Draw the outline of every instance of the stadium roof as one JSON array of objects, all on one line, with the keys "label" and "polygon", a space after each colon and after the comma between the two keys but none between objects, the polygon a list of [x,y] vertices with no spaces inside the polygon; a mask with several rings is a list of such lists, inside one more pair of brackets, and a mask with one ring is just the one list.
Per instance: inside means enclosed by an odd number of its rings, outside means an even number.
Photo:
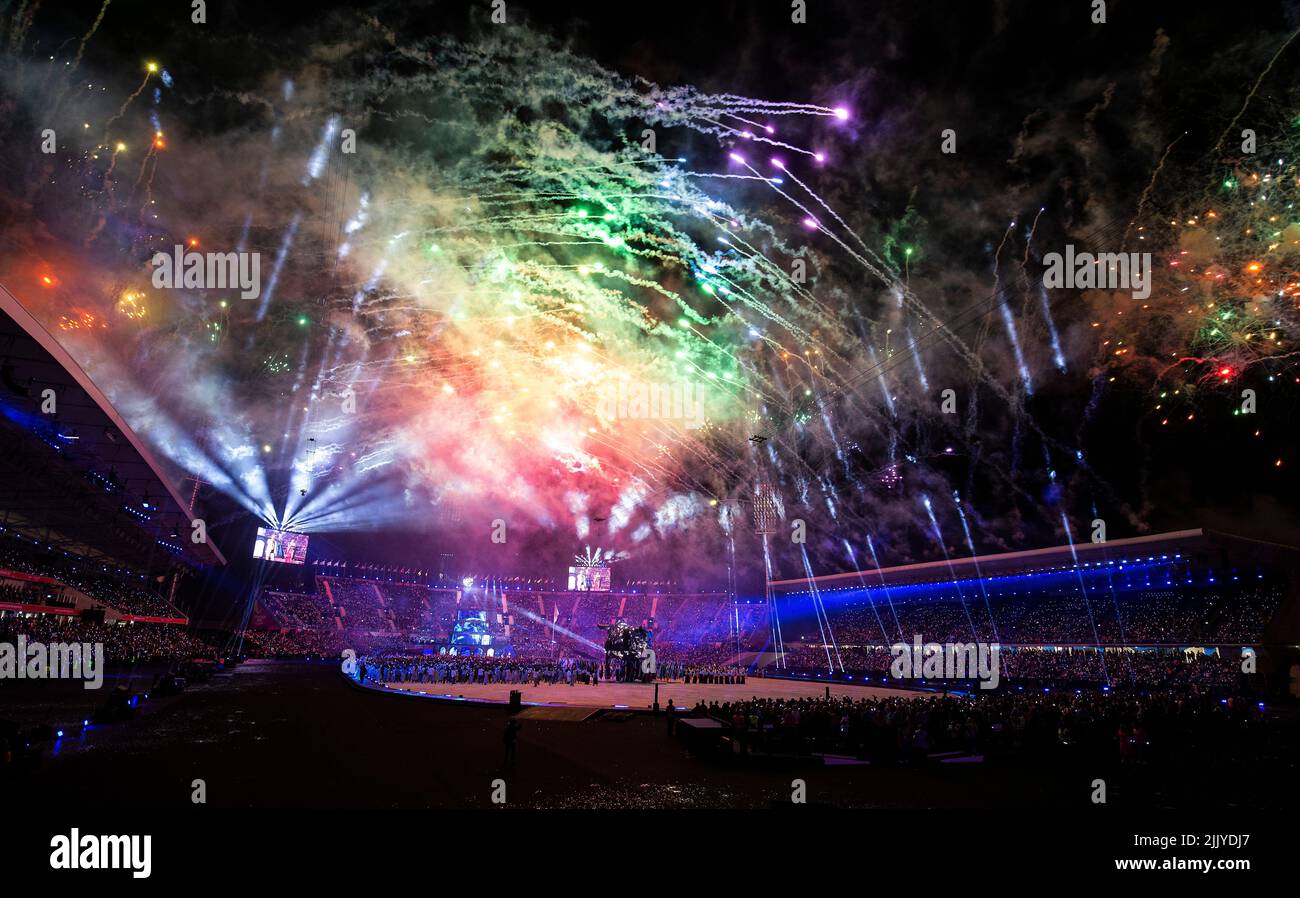
[{"label": "stadium roof", "polygon": [[[0,525],[67,551],[110,558],[141,571],[165,568],[176,558],[192,564],[225,564],[225,558],[213,542],[192,543],[189,502],[182,498],[142,439],[133,432],[97,386],[50,333],[4,287],[0,286],[0,445]],[[42,396],[45,389],[54,390],[55,413],[42,414]]]},{"label": "stadium roof", "polygon": [[833,589],[890,586],[946,580],[951,578],[1039,572],[1108,563],[1183,557],[1192,560],[1226,564],[1276,562],[1280,557],[1300,552],[1300,548],[1198,528],[1095,543],[1084,543],[887,567],[770,581],[772,588],[799,590],[814,582],[818,589]]}]

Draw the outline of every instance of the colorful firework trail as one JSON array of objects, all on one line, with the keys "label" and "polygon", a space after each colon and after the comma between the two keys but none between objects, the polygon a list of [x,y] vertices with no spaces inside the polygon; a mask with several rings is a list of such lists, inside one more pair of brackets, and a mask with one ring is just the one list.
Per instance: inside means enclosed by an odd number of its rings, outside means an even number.
[{"label": "colorful firework trail", "polygon": [[[625,549],[692,528],[731,537],[735,515],[748,515],[757,483],[776,483],[782,516],[818,515],[840,535],[826,538],[837,564],[857,543],[907,556],[909,539],[934,556],[957,544],[955,521],[996,541],[1014,539],[1027,512],[1059,532],[1062,502],[1112,495],[1075,440],[1050,433],[1030,406],[1040,385],[1123,376],[1139,312],[1098,291],[1084,296],[1100,362],[1040,284],[1042,209],[996,228],[978,300],[953,302],[922,238],[926,224],[911,207],[891,225],[841,211],[817,190],[866,127],[839,98],[792,103],[658,85],[613,73],[524,28],[495,29],[491,37],[401,43],[378,21],[366,18],[343,52],[329,41],[263,68],[258,85],[185,95],[162,59],[102,85],[67,58],[12,54],[5,63],[28,126],[53,109],[60,154],[32,161],[24,197],[37,224],[11,228],[2,273],[69,343],[134,424],[187,474],[196,474],[261,517],[310,531],[476,517],[510,519]],[[1293,295],[1289,223],[1259,246],[1262,213],[1290,207],[1296,174],[1288,161],[1234,174],[1200,216],[1176,214],[1157,240],[1151,202],[1130,237],[1166,247],[1169,267],[1198,286],[1160,284],[1150,309],[1188,308],[1185,347],[1140,348],[1143,364],[1167,356],[1147,385],[1183,376],[1197,382],[1288,356],[1294,331],[1269,293]],[[159,291],[150,283],[150,257],[181,242],[196,250],[261,252],[263,290],[251,301],[232,291]],[[944,501],[918,516],[916,495],[954,495],[973,497],[960,509]],[[938,394],[948,386],[962,391],[960,415],[944,416]],[[206,104],[223,125],[197,127],[186,107]],[[1045,462],[1029,476],[1023,457],[1032,440]]]},{"label": "colorful firework trail", "polygon": [[[1300,333],[1300,226],[1296,205],[1300,187],[1298,119],[1278,102],[1264,105],[1254,120],[1267,122],[1265,148],[1256,149],[1254,134],[1181,172],[1163,173],[1157,167],[1149,194],[1162,176],[1173,184],[1149,203],[1144,193],[1141,214],[1125,228],[1124,240],[1133,249],[1152,252],[1159,268],[1158,289],[1149,299],[1133,305],[1098,292],[1087,292],[1099,369],[1113,382],[1122,380],[1145,391],[1149,423],[1176,431],[1194,424],[1205,410],[1237,416],[1255,413],[1257,395],[1276,386],[1300,383],[1297,344]],[[1285,460],[1277,452],[1265,453],[1265,464],[1279,469]],[[1253,437],[1263,437],[1262,429],[1251,429]]]},{"label": "colorful firework trail", "polygon": [[[1170,219],[1139,227],[1139,240],[1151,239],[1160,246],[1172,277],[1168,314],[1179,318],[1187,349],[1160,373],[1162,379],[1195,383],[1233,382],[1246,371],[1259,365],[1272,377],[1295,368],[1293,361],[1300,294],[1300,224],[1296,220],[1296,201],[1300,191],[1300,169],[1295,155],[1300,149],[1293,132],[1285,142],[1274,141],[1270,155],[1245,154],[1223,166],[1224,173],[1216,189],[1202,192],[1199,207],[1181,208]],[[1125,349],[1117,342],[1110,353],[1123,356]],[[1275,133],[1287,134],[1283,125]]]},{"label": "colorful firework trail", "polygon": [[[344,526],[372,473],[397,464],[438,500],[499,498],[555,516],[542,492],[564,487],[564,507],[585,537],[584,517],[602,493],[614,533],[642,506],[653,507],[652,525],[661,529],[695,516],[741,485],[720,430],[742,439],[787,416],[851,365],[835,348],[854,341],[840,312],[818,297],[801,274],[818,266],[789,220],[762,220],[727,196],[765,188],[788,200],[791,213],[807,215],[813,204],[851,238],[841,219],[794,172],[825,157],[785,136],[811,121],[844,122],[847,109],[668,89],[625,81],[528,35],[471,46],[449,41],[389,49],[366,80],[319,84],[311,94],[287,78],[269,112],[269,134],[239,140],[244,151],[265,138],[251,182],[261,189],[224,198],[214,216],[168,225],[167,201],[131,192],[138,209],[126,203],[114,173],[127,149],[127,112],[154,75],[171,80],[154,62],[81,161],[99,181],[88,202],[99,214],[86,242],[92,249],[129,218],[153,224],[118,235],[123,254],[139,259],[182,239],[192,248],[261,245],[269,249],[265,289],[253,304],[228,296],[192,296],[177,309],[150,291],[146,268],[126,278],[114,310],[155,329],[135,331],[144,351],[162,333],[187,343],[186,412],[205,402],[221,408],[232,357],[258,357],[261,382],[242,384],[261,409],[230,425],[209,413],[207,440],[186,439],[179,418],[147,389],[135,397],[123,386],[117,398],[180,465],[228,489],[261,515],[309,528]],[[732,146],[730,167],[715,169],[648,149],[647,137],[663,132],[665,143],[686,131]],[[670,412],[628,403],[629,385],[686,391],[703,409],[702,426],[687,428]],[[894,277],[859,239],[855,247],[809,215],[809,221],[888,281]],[[362,148],[354,157],[335,148],[345,127],[339,108],[365,109],[356,119]],[[294,469],[287,504],[278,504],[264,473],[278,463]],[[180,148],[155,127],[145,164]],[[541,51],[555,61],[544,80],[530,76]],[[780,375],[770,370],[772,358],[797,361]],[[581,110],[583,115],[538,116],[547,108]],[[71,332],[85,329],[65,313],[58,324]],[[279,330],[301,328],[282,350]],[[231,476],[243,460],[256,460],[253,471]],[[368,133],[379,133],[383,150],[367,146]],[[355,418],[340,408],[355,396]],[[237,170],[225,182],[246,183]]]}]

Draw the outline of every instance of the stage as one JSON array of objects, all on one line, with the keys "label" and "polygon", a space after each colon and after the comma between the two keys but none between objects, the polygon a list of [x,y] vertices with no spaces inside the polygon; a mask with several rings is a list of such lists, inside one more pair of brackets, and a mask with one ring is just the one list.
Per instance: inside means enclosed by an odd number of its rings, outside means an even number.
[{"label": "stage", "polygon": [[[610,682],[598,686],[551,684],[491,684],[401,683],[383,684],[387,691],[413,693],[453,700],[508,703],[511,690],[520,690],[523,703],[593,709],[652,710],[656,690],[653,684]],[[744,684],[686,684],[675,681],[658,683],[661,710],[671,698],[676,707],[693,707],[698,701],[713,702],[737,701],[756,697],[793,699],[824,697],[828,685],[832,696],[848,696],[858,699],[888,697],[924,698],[935,694],[928,692],[818,681],[750,677]]]}]

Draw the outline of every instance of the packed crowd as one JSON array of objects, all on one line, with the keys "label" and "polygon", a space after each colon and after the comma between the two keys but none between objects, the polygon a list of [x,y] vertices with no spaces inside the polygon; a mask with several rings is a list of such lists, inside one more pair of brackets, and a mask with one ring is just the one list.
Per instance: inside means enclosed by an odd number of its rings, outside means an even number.
[{"label": "packed crowd", "polygon": [[1265,727],[1265,713],[1256,702],[1211,696],[1196,689],[1147,692],[1004,691],[965,697],[945,696],[921,701],[905,698],[753,699],[736,702],[698,703],[691,711],[696,716],[713,717],[729,725],[743,752],[801,753],[811,751],[844,753],[884,764],[927,764],[937,752],[1049,758],[1073,751],[1123,762],[1136,762],[1193,746],[1210,747],[1220,741],[1239,744],[1244,733]]},{"label": "packed crowd", "polygon": [[249,629],[244,632],[241,648],[243,653],[249,657],[290,659],[301,658],[338,658],[346,640],[334,632],[309,630],[288,631]]},{"label": "packed crowd", "polygon": [[[1280,606],[1284,592],[1279,582],[1253,579],[1191,585],[1169,585],[1111,590],[1093,582],[1085,595],[1076,588],[1043,586],[1003,592],[991,589],[987,598],[976,588],[957,593],[940,587],[924,593],[889,594],[873,590],[870,602],[864,594],[825,594],[822,598],[832,630],[840,643],[853,644],[910,641],[914,633],[934,642],[979,641],[1026,645],[1063,644],[1137,645],[1259,644],[1266,625]],[[810,641],[822,632],[812,604],[805,596],[787,596],[780,601],[782,626],[786,642]]]},{"label": "packed crowd", "polygon": [[[989,589],[988,602],[978,591],[944,596],[942,590],[891,594],[887,600],[829,594],[822,597],[839,652],[822,649],[823,632],[806,599],[788,595],[780,600],[787,669],[812,672],[843,668],[845,673],[887,674],[891,655],[880,647],[921,634],[926,642],[1000,642],[1004,676],[1021,682],[1136,683],[1149,686],[1192,681],[1227,687],[1236,677],[1232,661],[1215,655],[1185,663],[1181,653],[1133,652],[1131,646],[1165,645],[1171,649],[1203,644],[1255,645],[1282,598],[1278,583],[1253,580],[1181,587],[1159,586],[1102,591],[1090,582],[1088,603],[1076,587],[1065,585]],[[261,604],[270,617],[269,629],[250,633],[247,642],[254,653],[290,657],[325,656],[347,646],[371,653],[419,644],[446,645],[460,613],[483,610],[497,651],[528,657],[573,656],[599,660],[605,624],[620,614],[635,625],[653,616],[657,659],[661,680],[733,675],[744,653],[762,649],[769,635],[766,602],[734,603],[726,595],[631,595],[584,593],[455,591],[342,577],[318,577],[316,594],[266,593]],[[1090,646],[1111,646],[1105,654],[1078,648],[1058,652],[1030,651],[1043,646]]]},{"label": "packed crowd", "polygon": [[331,608],[316,595],[272,590],[267,590],[263,595],[261,602],[262,608],[273,618],[275,626],[289,630],[299,630],[326,633],[337,630],[337,619]]},{"label": "packed crowd", "polygon": [[[1003,646],[999,653],[999,673],[1002,680],[1035,684],[1056,683],[1075,685],[1092,685],[1110,683],[1130,683],[1150,687],[1196,684],[1206,687],[1230,688],[1238,682],[1241,666],[1241,652],[1218,651],[1206,653],[1177,650],[1089,649],[1050,649]],[[895,656],[887,646],[827,646],[821,643],[798,643],[786,646],[783,666],[771,661],[766,668],[769,673],[840,673],[888,678]]]},{"label": "packed crowd", "polygon": [[248,639],[257,649],[284,657],[316,655],[331,646],[372,647],[402,640],[446,645],[460,613],[483,610],[496,645],[508,646],[516,655],[549,656],[555,652],[598,658],[606,625],[620,614],[638,624],[655,616],[657,636],[662,644],[682,647],[681,664],[695,669],[680,674],[716,672],[723,661],[735,656],[737,619],[745,644],[760,639],[766,628],[766,605],[742,604],[738,613],[725,595],[661,596],[517,591],[490,594],[478,589],[457,593],[411,584],[318,575],[315,594],[267,590],[258,604],[265,617],[257,635],[250,631]]},{"label": "packed crowd", "polygon": [[391,618],[384,596],[381,584],[375,581],[330,577],[317,577],[318,591],[326,595],[343,627],[353,631],[375,632],[393,629]]},{"label": "packed crowd", "polygon": [[0,642],[14,643],[19,635],[26,636],[28,642],[55,643],[103,643],[106,660],[116,662],[133,662],[160,660],[178,661],[211,656],[213,649],[181,625],[146,624],[142,623],[102,624],[89,622],[79,618],[51,615],[31,615],[7,614],[0,617]]},{"label": "packed crowd", "polygon": [[21,541],[6,533],[0,540],[0,568],[51,578],[69,586],[128,615],[173,618],[183,618],[182,614],[167,600],[147,587],[143,581],[134,578],[107,576],[92,562],[78,556],[46,550]]},{"label": "packed crowd", "polygon": [[73,573],[58,575],[62,581],[94,598],[107,604],[124,614],[135,616],[183,619],[184,615],[163,597],[140,585],[136,585],[116,578]]},{"label": "packed crowd", "polygon": [[75,601],[63,595],[61,590],[43,584],[17,580],[0,583],[0,602],[16,604],[27,604],[53,606],[72,606]]}]

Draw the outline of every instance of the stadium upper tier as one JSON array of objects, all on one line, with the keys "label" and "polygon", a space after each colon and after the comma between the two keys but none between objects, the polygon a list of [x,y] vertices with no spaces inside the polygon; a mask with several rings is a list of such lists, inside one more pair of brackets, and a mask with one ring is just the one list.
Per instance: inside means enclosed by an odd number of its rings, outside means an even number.
[{"label": "stadium upper tier", "polygon": [[929,641],[983,641],[1026,646],[1239,646],[1283,643],[1295,616],[1294,571],[1259,554],[1210,552],[1186,536],[1169,543],[1148,542],[1149,553],[1090,558],[1076,566],[992,563],[954,563],[951,574],[931,567],[929,579],[896,576],[894,571],[854,573],[852,582],[810,589],[806,579],[775,588],[770,601],[755,596],[734,601],[727,594],[638,594],[495,588],[489,581],[466,589],[317,575],[313,592],[266,591],[261,598],[257,627],[289,655],[296,641],[305,651],[324,652],[343,647],[445,645],[452,641],[458,623],[472,616],[481,620],[496,651],[601,654],[605,625],[616,619],[652,626],[659,651],[666,656],[714,651],[760,652],[805,645],[863,649],[911,641],[918,635]]},{"label": "stadium upper tier", "polygon": [[[554,643],[579,654],[600,655],[604,640],[602,627],[618,617],[638,625],[653,619],[661,644],[735,645],[738,630],[742,645],[761,644],[768,623],[762,600],[743,601],[734,605],[730,597],[719,593],[647,595],[643,593],[607,593],[498,589],[488,585],[457,589],[331,576],[316,576],[314,593],[299,593],[270,589],[263,593],[255,621],[262,633],[280,632],[284,646],[296,640],[311,652],[332,650],[333,646],[411,643],[448,643],[458,621],[480,612],[495,645],[521,652],[550,649]],[[254,633],[251,640],[274,638]]]},{"label": "stadium upper tier", "polygon": [[880,585],[893,586],[921,583],[935,583],[973,577],[1111,568],[1122,565],[1173,559],[1195,566],[1239,573],[1294,565],[1300,558],[1300,548],[1201,528],[1133,537],[946,559],[918,563],[772,580],[770,585],[778,592],[806,591],[811,585],[821,592]]},{"label": "stadium upper tier", "polygon": [[107,565],[0,529],[0,610],[26,612],[55,610],[68,615],[102,607],[109,620],[123,619],[155,622],[184,623],[188,618],[156,590],[161,584],[151,582],[146,575]]},{"label": "stadium upper tier", "polygon": [[1200,528],[1136,537],[772,581],[770,585],[788,639],[823,637],[815,621],[828,616],[833,626],[824,639],[885,644],[920,633],[927,639],[1000,641],[1005,644],[1095,644],[1294,643],[1300,635],[1300,549]]},{"label": "stadium upper tier", "polygon": [[130,428],[103,393],[63,347],[6,289],[0,289],[0,525],[35,536],[49,545],[91,557],[103,557],[140,571],[164,570],[177,559],[195,565],[224,564],[226,560],[213,541],[193,542],[189,505],[142,439]]}]

